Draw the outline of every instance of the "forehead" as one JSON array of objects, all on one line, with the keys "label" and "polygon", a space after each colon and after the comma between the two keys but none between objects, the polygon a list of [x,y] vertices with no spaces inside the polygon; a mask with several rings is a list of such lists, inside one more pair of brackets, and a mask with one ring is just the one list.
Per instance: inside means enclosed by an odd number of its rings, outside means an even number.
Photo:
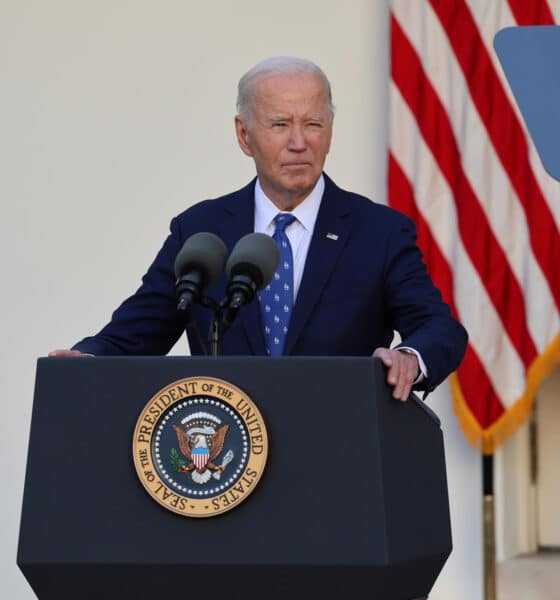
[{"label": "forehead", "polygon": [[266,110],[291,111],[300,110],[328,111],[328,96],[324,79],[317,73],[282,74],[274,73],[262,74],[253,84],[253,97],[254,105],[257,109]]}]

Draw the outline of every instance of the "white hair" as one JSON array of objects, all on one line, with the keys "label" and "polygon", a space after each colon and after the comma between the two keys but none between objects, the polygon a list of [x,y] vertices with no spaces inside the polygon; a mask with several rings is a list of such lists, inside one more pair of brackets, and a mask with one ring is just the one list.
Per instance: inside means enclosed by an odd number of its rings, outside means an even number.
[{"label": "white hair", "polygon": [[249,119],[251,111],[251,102],[254,84],[259,77],[266,74],[276,74],[295,75],[305,73],[317,73],[322,79],[326,90],[331,120],[334,116],[335,109],[332,99],[332,95],[330,83],[324,72],[316,64],[309,60],[300,58],[285,56],[275,56],[261,61],[244,74],[239,81],[238,85],[237,110],[242,119],[247,122]]}]

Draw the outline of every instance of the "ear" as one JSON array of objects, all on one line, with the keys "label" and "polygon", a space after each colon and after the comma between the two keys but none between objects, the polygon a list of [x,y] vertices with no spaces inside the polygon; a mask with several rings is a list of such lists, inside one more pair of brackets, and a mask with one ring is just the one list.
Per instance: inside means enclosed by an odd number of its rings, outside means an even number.
[{"label": "ear", "polygon": [[235,120],[235,126],[238,143],[240,147],[244,154],[248,156],[253,157],[253,153],[250,147],[249,138],[249,134],[247,126],[243,120],[240,115],[236,115]]},{"label": "ear", "polygon": [[332,139],[333,129],[333,119],[331,119],[331,122],[329,128],[329,138],[327,150],[326,154],[328,154],[330,151]]}]

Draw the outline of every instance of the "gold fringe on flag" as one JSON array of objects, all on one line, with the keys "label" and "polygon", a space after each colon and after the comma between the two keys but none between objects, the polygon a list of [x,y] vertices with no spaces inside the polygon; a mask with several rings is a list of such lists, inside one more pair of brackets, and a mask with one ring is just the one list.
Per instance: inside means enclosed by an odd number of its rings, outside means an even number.
[{"label": "gold fringe on flag", "polygon": [[464,434],[472,445],[486,455],[494,454],[495,450],[520,428],[530,415],[538,388],[543,381],[560,361],[560,334],[548,346],[544,352],[535,359],[528,370],[525,389],[520,398],[501,415],[499,419],[486,429],[482,428],[474,416],[464,397],[456,373],[451,374],[450,379],[454,410]]}]

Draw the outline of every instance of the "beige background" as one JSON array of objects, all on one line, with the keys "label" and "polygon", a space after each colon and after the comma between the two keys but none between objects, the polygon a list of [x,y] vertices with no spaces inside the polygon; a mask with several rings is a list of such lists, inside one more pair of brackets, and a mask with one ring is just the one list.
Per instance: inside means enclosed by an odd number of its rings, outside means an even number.
[{"label": "beige background", "polygon": [[[383,201],[385,193],[386,113],[388,58],[387,7],[385,1],[286,0],[279,2],[247,0],[213,2],[117,0],[0,0],[0,228],[2,343],[0,347],[1,435],[0,596],[15,600],[35,597],[15,564],[15,560],[36,359],[52,348],[67,346],[101,326],[119,301],[134,289],[165,236],[170,218],[192,203],[242,186],[253,174],[252,164],[235,146],[233,122],[236,83],[242,73],[260,59],[273,54],[302,55],[318,62],[331,78],[337,111],[333,146],[326,168],[339,185]],[[430,597],[434,599],[477,600],[481,598],[480,458],[463,440],[452,414],[446,384],[429,399],[444,421],[455,548]]]}]

